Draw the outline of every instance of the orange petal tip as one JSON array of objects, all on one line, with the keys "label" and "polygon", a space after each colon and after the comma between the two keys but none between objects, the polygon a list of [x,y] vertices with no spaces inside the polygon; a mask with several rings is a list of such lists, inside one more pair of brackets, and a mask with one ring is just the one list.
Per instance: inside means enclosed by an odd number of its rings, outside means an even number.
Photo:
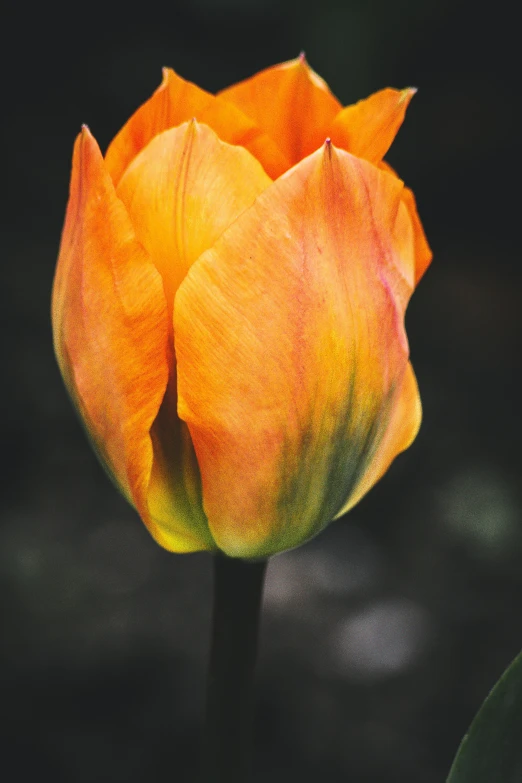
[{"label": "orange petal tip", "polygon": [[411,100],[417,92],[419,90],[415,87],[409,87],[400,91],[399,96],[398,105],[401,106],[404,104],[406,109]]},{"label": "orange petal tip", "polygon": [[412,86],[407,88],[406,88],[401,91],[401,99],[404,100],[408,97],[412,97],[418,92],[418,88]]}]

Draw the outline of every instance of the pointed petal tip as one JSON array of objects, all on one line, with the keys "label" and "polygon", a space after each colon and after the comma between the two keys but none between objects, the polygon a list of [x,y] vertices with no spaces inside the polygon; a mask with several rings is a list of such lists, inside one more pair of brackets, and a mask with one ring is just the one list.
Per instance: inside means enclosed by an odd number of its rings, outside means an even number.
[{"label": "pointed petal tip", "polygon": [[158,88],[159,89],[167,85],[173,74],[173,69],[167,66],[163,66],[162,69],[162,81]]},{"label": "pointed petal tip", "polygon": [[151,97],[159,93],[160,94],[169,89],[169,86],[172,82],[177,76],[176,72],[172,68],[168,66],[163,66],[161,70],[162,76],[161,81],[153,92]]},{"label": "pointed petal tip", "polygon": [[[88,125],[84,123],[81,127],[81,129],[76,138],[74,147],[80,157],[78,159],[79,164],[82,169],[89,164],[86,162],[91,159],[90,156],[94,156],[94,159],[103,158],[97,141],[90,129]],[[87,158],[83,159],[86,154]]]},{"label": "pointed petal tip", "polygon": [[329,159],[331,160],[332,156],[332,143],[330,137],[327,137],[324,142],[323,149],[325,155],[327,154]]},{"label": "pointed petal tip", "polygon": [[414,95],[418,92],[418,88],[410,86],[400,91],[399,98],[399,104],[407,103],[405,104],[408,105]]},{"label": "pointed petal tip", "polygon": [[352,105],[348,106],[341,110],[333,122],[330,132],[336,146],[344,149],[375,164],[379,164],[391,145],[404,119],[407,107],[417,90],[413,86],[402,89],[387,87]]},{"label": "pointed petal tip", "polygon": [[91,132],[89,126],[85,123],[83,123],[77,137],[77,143],[90,142],[95,142],[96,144],[94,137]]},{"label": "pointed petal tip", "polygon": [[83,169],[85,165],[84,154],[99,149],[99,148],[96,140],[92,134],[87,124],[82,124],[80,131],[77,135],[74,143],[73,152],[73,169],[75,165],[79,166],[79,169]]}]

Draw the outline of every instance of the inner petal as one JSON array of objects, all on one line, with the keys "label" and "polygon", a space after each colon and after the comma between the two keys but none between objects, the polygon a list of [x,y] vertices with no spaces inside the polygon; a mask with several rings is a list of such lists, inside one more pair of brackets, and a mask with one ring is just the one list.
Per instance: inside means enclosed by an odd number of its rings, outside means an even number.
[{"label": "inner petal", "polygon": [[309,66],[303,56],[294,60],[274,66],[220,92],[219,95],[239,108],[275,141],[292,165],[321,147],[328,135],[331,123],[342,108],[325,83]]},{"label": "inner petal", "polygon": [[272,182],[258,161],[245,149],[224,143],[208,126],[192,121],[158,134],[134,160],[124,174],[116,191],[126,206],[138,238],[152,258],[162,277],[170,314],[172,313],[174,295],[194,260],[213,244],[222,233],[255,199]]},{"label": "inner petal", "polygon": [[404,119],[406,110],[416,90],[412,88],[408,88],[401,91],[390,88],[386,88],[355,104],[346,107],[335,117],[330,130],[330,136],[333,143],[357,156],[376,164],[380,162],[390,147]]},{"label": "inner petal", "polygon": [[111,142],[107,151],[105,161],[114,183],[118,184],[125,170],[142,149],[157,135],[194,118],[210,126],[223,141],[246,147],[258,159],[271,177],[279,176],[290,165],[274,141],[256,125],[254,121],[233,104],[211,94],[182,78],[171,69],[164,68],[162,83],[152,96],[136,111]]}]

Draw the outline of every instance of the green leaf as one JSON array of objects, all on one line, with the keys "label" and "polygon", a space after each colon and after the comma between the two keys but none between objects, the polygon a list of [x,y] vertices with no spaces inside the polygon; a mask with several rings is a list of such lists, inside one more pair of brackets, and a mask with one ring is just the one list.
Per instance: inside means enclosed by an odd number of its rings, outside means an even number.
[{"label": "green leaf", "polygon": [[482,705],[460,747],[446,783],[521,783],[522,779],[522,654],[521,652],[504,673]]}]

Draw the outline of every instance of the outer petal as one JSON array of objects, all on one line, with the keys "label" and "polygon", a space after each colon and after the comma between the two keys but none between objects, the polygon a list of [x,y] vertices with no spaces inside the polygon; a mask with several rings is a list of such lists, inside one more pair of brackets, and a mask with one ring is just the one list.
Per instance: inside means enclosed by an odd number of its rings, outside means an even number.
[{"label": "outer petal", "polygon": [[328,136],[331,123],[341,109],[341,105],[329,90],[326,84],[309,66],[303,56],[296,59],[264,70],[250,78],[220,92],[220,96],[233,103],[256,122],[278,145],[290,163],[294,164],[320,147]]},{"label": "outer petal", "polygon": [[116,185],[126,168],[133,159],[157,134],[195,118],[213,128],[221,140],[246,147],[261,163],[270,176],[277,177],[291,165],[274,141],[259,129],[254,121],[233,105],[207,92],[178,76],[173,70],[165,68],[163,72],[163,82],[151,98],[138,109],[110,144],[106,154],[106,164]]},{"label": "outer petal", "polygon": [[412,88],[408,88],[401,91],[387,88],[372,95],[366,99],[345,108],[340,111],[333,121],[330,130],[330,138],[334,144],[348,151],[373,163],[380,162],[390,147],[398,130],[403,122],[406,110],[416,90]]},{"label": "outer petal", "polygon": [[[360,489],[385,438],[392,444],[380,466],[410,438],[418,420],[418,406],[394,416],[408,363],[408,348],[402,325],[407,296],[402,254],[411,253],[400,224],[402,182],[350,154],[326,146],[270,186],[257,200],[192,267],[176,296],[175,321],[180,416],[188,422],[201,470],[204,504],[214,540],[229,555],[252,557],[270,554],[303,542],[327,524]],[[401,431],[386,435],[391,424]]]},{"label": "outer petal", "polygon": [[[137,509],[153,535],[161,541],[162,531],[150,512],[147,497],[153,462],[153,449],[149,431],[159,409],[168,379],[167,349],[168,319],[161,278],[144,249],[136,240],[127,212],[116,195],[97,144],[85,128],[75,144],[70,195],[53,292],[53,324],[56,355],[66,383],[102,460],[128,499]],[[187,530],[171,531],[180,550],[201,548],[201,542]]]}]

